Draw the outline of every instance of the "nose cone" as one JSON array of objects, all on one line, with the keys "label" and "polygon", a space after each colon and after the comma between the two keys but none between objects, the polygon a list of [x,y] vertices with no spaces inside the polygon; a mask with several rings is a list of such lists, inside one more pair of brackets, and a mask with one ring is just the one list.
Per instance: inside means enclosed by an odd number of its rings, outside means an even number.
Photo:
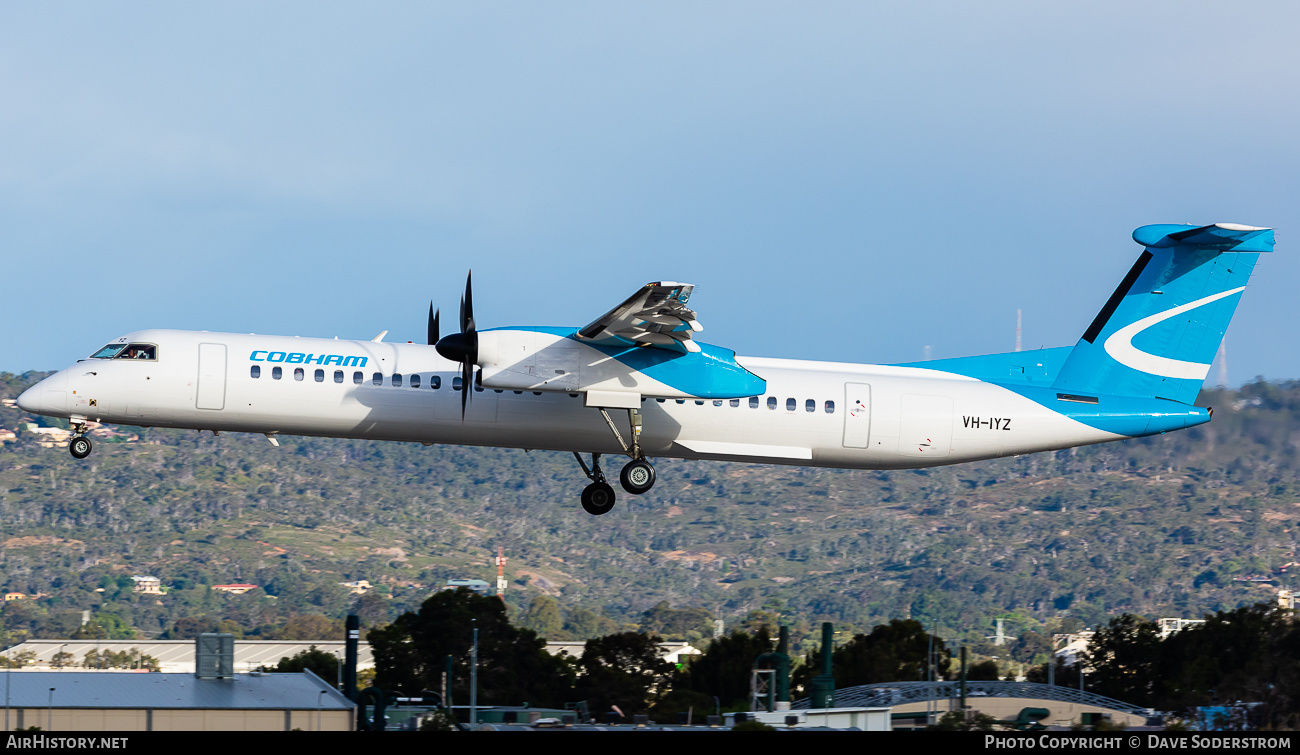
[{"label": "nose cone", "polygon": [[38,390],[39,384],[30,388],[23,392],[17,399],[17,405],[23,411],[29,413],[39,413]]},{"label": "nose cone", "polygon": [[29,413],[46,415],[64,412],[66,408],[67,388],[67,376],[65,372],[61,371],[36,384],[25,391],[18,397],[17,404],[21,410]]}]

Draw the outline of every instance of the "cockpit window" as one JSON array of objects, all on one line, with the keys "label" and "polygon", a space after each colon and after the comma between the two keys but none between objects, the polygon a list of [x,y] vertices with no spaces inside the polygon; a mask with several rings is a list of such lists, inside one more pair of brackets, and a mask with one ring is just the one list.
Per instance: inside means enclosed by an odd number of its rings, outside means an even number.
[{"label": "cockpit window", "polygon": [[94,359],[136,359],[157,361],[157,346],[153,344],[138,343],[126,344],[108,344],[90,356]]},{"label": "cockpit window", "polygon": [[126,348],[126,344],[109,344],[91,355],[90,358],[105,359],[110,359],[115,357],[121,351]]},{"label": "cockpit window", "polygon": [[118,359],[157,360],[157,347],[153,344],[132,343],[127,345],[124,350],[114,358]]}]

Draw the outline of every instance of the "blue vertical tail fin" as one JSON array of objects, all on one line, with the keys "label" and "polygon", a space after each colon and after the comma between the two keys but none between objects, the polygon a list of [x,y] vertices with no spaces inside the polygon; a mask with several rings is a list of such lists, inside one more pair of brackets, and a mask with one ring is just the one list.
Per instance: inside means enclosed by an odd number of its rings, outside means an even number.
[{"label": "blue vertical tail fin", "polygon": [[1053,387],[1070,394],[1102,394],[1163,398],[1189,404],[1195,400],[1260,252],[1271,252],[1275,243],[1273,230],[1232,224],[1196,226],[1162,224],[1139,227],[1132,236],[1145,250],[1064,362]]}]

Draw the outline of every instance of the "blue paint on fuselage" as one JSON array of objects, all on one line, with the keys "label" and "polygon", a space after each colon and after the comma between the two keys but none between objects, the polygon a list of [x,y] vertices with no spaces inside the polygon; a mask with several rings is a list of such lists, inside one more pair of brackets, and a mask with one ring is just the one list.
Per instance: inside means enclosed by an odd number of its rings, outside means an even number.
[{"label": "blue paint on fuselage", "polygon": [[[1165,399],[1102,395],[1077,397],[1073,399],[1061,398],[1069,395],[1052,388],[1005,384],[1000,386],[1030,399],[1051,410],[1094,428],[1130,437],[1148,436],[1198,425],[1210,421],[1210,410]],[[1081,402],[1078,398],[1095,399],[1097,403]]]},{"label": "blue paint on fuselage", "polygon": [[578,328],[540,327],[509,327],[490,330],[524,330],[554,335],[572,340],[618,361],[633,370],[690,395],[711,399],[738,398],[764,394],[767,381],[743,368],[736,360],[735,351],[710,344],[694,341],[702,349],[698,352],[681,352],[667,348],[616,346],[596,344],[576,337]]}]

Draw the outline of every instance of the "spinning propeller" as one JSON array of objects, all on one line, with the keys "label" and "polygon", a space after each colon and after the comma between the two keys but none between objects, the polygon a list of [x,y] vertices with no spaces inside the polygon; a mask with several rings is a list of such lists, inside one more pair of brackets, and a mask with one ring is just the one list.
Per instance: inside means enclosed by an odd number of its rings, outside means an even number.
[{"label": "spinning propeller", "polygon": [[462,420],[464,420],[469,396],[473,386],[474,372],[478,357],[478,336],[474,321],[472,303],[471,272],[467,277],[465,293],[461,301],[460,316],[460,333],[451,334],[443,338],[438,338],[438,313],[431,310],[429,333],[430,342],[434,344],[439,354],[448,360],[461,362]]}]

